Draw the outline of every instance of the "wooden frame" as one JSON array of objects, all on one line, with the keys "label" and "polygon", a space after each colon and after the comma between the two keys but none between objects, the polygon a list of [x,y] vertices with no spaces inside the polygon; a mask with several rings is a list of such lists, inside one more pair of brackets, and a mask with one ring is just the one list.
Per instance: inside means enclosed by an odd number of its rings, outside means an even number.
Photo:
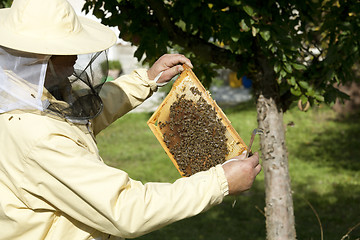
[{"label": "wooden frame", "polygon": [[[209,92],[204,87],[189,67],[184,65],[184,70],[177,80],[174,83],[170,92],[150,118],[147,123],[150,128],[173,163],[181,175],[184,176],[184,173],[180,170],[176,160],[172,154],[164,141],[164,135],[165,131],[159,126],[159,123],[165,123],[169,118],[171,104],[176,101],[179,96],[185,94],[185,98],[196,100],[202,97],[203,99],[215,109],[218,118],[221,119],[222,124],[226,127],[227,146],[230,153],[225,157],[225,161],[241,154],[245,150],[247,149],[247,146],[233,127],[228,119],[221,109],[211,97]],[[190,89],[194,87],[202,94],[194,94]]]}]

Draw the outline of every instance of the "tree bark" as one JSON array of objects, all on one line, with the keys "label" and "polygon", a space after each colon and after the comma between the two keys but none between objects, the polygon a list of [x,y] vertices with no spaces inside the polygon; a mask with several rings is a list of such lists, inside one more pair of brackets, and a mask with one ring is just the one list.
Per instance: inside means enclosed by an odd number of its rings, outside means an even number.
[{"label": "tree bark", "polygon": [[267,238],[269,240],[291,240],[296,239],[295,225],[292,196],[291,192],[290,179],[288,168],[287,152],[285,144],[285,139],[283,121],[283,115],[282,111],[279,111],[274,100],[260,95],[257,100],[258,120],[259,127],[265,130],[263,135],[260,137],[260,141],[263,161],[262,164],[265,177],[265,181],[266,205],[265,209]]},{"label": "tree bark", "polygon": [[260,136],[260,141],[262,156],[262,163],[265,179],[265,192],[266,196],[265,201],[266,205],[265,208],[266,222],[267,240],[296,240],[295,221],[288,163],[287,151],[285,141],[285,133],[283,121],[283,112],[280,101],[280,94],[278,85],[276,81],[275,74],[265,58],[261,56],[257,58],[261,70],[255,77],[254,86],[257,99],[257,118],[259,128],[264,129],[264,134]]}]

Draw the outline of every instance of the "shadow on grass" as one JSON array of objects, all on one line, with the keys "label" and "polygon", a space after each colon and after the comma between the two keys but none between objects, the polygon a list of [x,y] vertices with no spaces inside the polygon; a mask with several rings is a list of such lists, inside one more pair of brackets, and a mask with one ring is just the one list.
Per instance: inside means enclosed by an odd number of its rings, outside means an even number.
[{"label": "shadow on grass", "polygon": [[[192,218],[186,219],[168,226],[164,228],[136,239],[141,240],[157,240],[161,239],[172,240],[200,240],[204,239],[209,240],[262,240],[266,239],[265,218],[263,214],[265,193],[260,185],[263,183],[259,183],[250,190],[251,191],[236,198],[236,203],[234,207],[231,207],[235,198],[229,197],[220,205],[215,207],[207,212]],[[321,230],[316,215],[317,213],[321,222],[324,239],[329,240],[341,240],[351,227],[355,226],[360,220],[359,211],[360,213],[360,190],[358,186],[349,184],[345,186],[341,185],[336,185],[331,193],[324,195],[320,195],[315,192],[302,192],[301,195],[294,193],[295,219],[296,223],[297,239],[321,239]],[[351,232],[346,240],[358,240],[360,237],[360,226]],[[306,187],[296,186],[297,190]],[[306,198],[300,196],[305,194]]]},{"label": "shadow on grass", "polygon": [[[309,143],[304,143],[292,151],[291,155],[295,155],[304,162],[314,163],[321,168],[325,168],[329,169],[330,173],[337,177],[335,181],[325,181],[319,184],[319,179],[306,179],[306,184],[293,183],[293,188],[295,192],[294,197],[296,224],[298,239],[320,239],[320,229],[316,217],[307,201],[314,207],[321,220],[324,233],[324,239],[329,240],[341,240],[348,230],[360,222],[360,187],[358,181],[354,181],[360,169],[360,121],[357,114],[344,118],[340,118],[329,120],[331,124],[325,131],[318,133],[316,137]],[[360,239],[360,226],[352,231],[346,240]],[[315,189],[311,190],[308,186],[317,186],[321,189],[332,189],[321,194]],[[305,151],[302,149],[310,149]]]},{"label": "shadow on grass", "polygon": [[[332,191],[329,193],[321,195],[315,192],[307,192],[303,195],[307,197],[300,197],[304,194],[294,194],[294,202],[295,210],[297,235],[298,239],[321,239],[321,229],[316,216],[317,213],[322,225],[323,236],[325,240],[341,240],[349,230],[360,222],[360,189],[358,185],[350,184],[335,184]],[[356,240],[360,239],[360,226],[351,231],[351,232],[346,240]],[[307,186],[296,186],[297,189],[305,188]]]},{"label": "shadow on grass", "polygon": [[[360,122],[359,113],[345,118],[331,120],[336,122],[336,126],[340,126],[342,127],[332,128],[318,134],[311,143],[305,143],[297,148],[298,151],[292,152],[298,157],[307,161],[318,162],[318,164],[325,164],[330,167],[341,168],[348,170],[356,171],[360,171]],[[308,149],[309,144],[311,144],[311,151],[303,151],[303,149]],[[317,158],[321,154],[321,159]]]},{"label": "shadow on grass", "polygon": [[[172,240],[200,240],[204,239],[209,240],[264,240],[266,235],[265,224],[265,218],[262,212],[264,207],[264,196],[262,187],[254,186],[250,192],[236,198],[236,204],[232,208],[234,197],[229,197],[220,205],[215,207],[207,212],[192,218],[186,219],[168,226],[164,228],[136,239],[141,240],[157,240],[161,239]],[[348,185],[345,187],[342,185],[336,185],[331,193],[321,196],[314,192],[305,192],[306,198],[301,197],[300,195],[294,194],[294,200],[296,223],[297,239],[321,239],[321,230],[316,216],[311,207],[313,207],[321,221],[324,239],[329,240],[341,240],[351,227],[355,226],[360,220],[359,214],[360,210],[360,190],[358,186]],[[348,240],[355,240],[360,238],[360,228],[355,228],[349,235]]]},{"label": "shadow on grass", "polygon": [[[222,204],[213,208],[206,212],[194,217],[177,222],[157,231],[136,239],[141,240],[157,239],[176,240],[198,240],[203,239],[210,240],[227,240],[244,239],[261,240],[265,239],[265,225],[264,216],[260,209],[264,209],[264,192],[262,187],[263,183],[257,182],[249,192],[237,197],[227,197]],[[233,206],[234,200],[236,200],[234,207]]]}]

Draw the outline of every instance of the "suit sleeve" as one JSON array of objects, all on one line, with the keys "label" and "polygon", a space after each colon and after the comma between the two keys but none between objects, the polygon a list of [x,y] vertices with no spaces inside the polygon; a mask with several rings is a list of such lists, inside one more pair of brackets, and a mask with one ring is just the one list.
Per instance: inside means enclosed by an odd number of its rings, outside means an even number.
[{"label": "suit sleeve", "polygon": [[147,69],[139,69],[134,71],[128,75],[124,75],[113,81],[107,82],[104,84],[100,92],[100,96],[103,102],[104,108],[101,114],[93,120],[93,127],[95,135],[105,128],[117,119],[122,116],[129,111],[133,109],[139,105],[152,95],[157,89],[157,86],[155,82],[148,79],[147,73]]},{"label": "suit sleeve", "polygon": [[[105,165],[97,155],[80,146],[76,141],[70,137],[59,134],[51,134],[30,151],[25,161],[25,171],[22,184],[28,205],[35,210],[43,211],[49,208],[54,208],[70,218],[83,223],[102,232],[125,238],[133,238],[148,233],[173,222],[196,215],[215,205],[219,204],[228,193],[228,188],[223,169],[220,165],[186,178],[179,179],[173,183],[149,183],[143,184],[130,178],[125,172]],[[35,205],[42,199],[45,205]]]}]

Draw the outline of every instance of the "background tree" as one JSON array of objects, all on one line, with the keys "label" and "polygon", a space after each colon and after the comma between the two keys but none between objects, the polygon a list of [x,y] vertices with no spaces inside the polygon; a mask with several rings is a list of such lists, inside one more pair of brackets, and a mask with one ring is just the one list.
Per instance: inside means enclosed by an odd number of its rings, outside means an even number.
[{"label": "background tree", "polygon": [[338,98],[346,97],[334,85],[354,80],[352,68],[359,58],[360,22],[360,5],[357,0],[329,0],[325,1],[309,0],[300,1],[218,0],[167,1],[151,0],[87,0],[84,7],[85,11],[93,10],[93,14],[102,20],[103,24],[119,27],[121,38],[132,43],[138,47],[135,55],[139,60],[145,55],[145,62],[151,63],[161,55],[174,48],[178,49],[193,61],[195,74],[208,86],[217,68],[224,67],[237,72],[239,76],[246,75],[253,80],[254,94],[257,102],[258,126],[266,131],[260,138],[266,189],[266,206],[265,210],[267,234],[268,239],[296,239],[295,224],[283,120],[283,114],[295,100],[301,109],[321,103],[331,104]]},{"label": "background tree", "polygon": [[0,0],[0,8],[7,8],[11,6],[12,0]]}]

